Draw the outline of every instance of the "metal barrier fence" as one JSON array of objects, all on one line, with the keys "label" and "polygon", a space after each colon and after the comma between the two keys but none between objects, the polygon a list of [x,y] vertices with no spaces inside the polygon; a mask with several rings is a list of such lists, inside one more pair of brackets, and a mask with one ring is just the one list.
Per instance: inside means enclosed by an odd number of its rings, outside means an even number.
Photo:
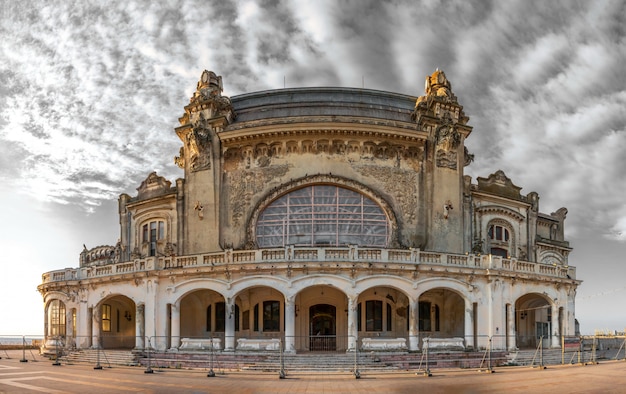
[{"label": "metal barrier fence", "polygon": [[[240,370],[256,366],[264,371],[274,371],[282,378],[307,368],[318,370],[336,370],[352,373],[357,379],[365,372],[395,369],[408,370],[431,377],[434,369],[441,368],[473,368],[485,372],[493,372],[495,367],[510,365],[521,365],[543,368],[556,364],[592,364],[602,360],[626,360],[626,336],[583,336],[555,338],[534,337],[534,347],[508,350],[502,348],[510,343],[508,336],[475,336],[472,341],[426,336],[419,339],[419,350],[408,351],[409,338],[396,338],[381,336],[355,337],[336,335],[281,336],[277,333],[252,337],[227,337],[222,334],[215,336],[177,338],[158,336],[124,336],[80,337],[0,336],[0,357],[10,358],[9,350],[22,350],[21,361],[37,360],[35,353],[46,350],[46,355],[57,365],[72,363],[71,354],[79,352],[89,353],[95,369],[115,366],[115,352],[123,350],[134,355],[136,366],[145,367],[145,373],[172,368],[193,368],[205,370],[210,378],[230,370]],[[479,347],[469,346],[467,342],[479,343]],[[127,346],[128,342],[142,346]],[[532,338],[524,338],[527,344]]]}]

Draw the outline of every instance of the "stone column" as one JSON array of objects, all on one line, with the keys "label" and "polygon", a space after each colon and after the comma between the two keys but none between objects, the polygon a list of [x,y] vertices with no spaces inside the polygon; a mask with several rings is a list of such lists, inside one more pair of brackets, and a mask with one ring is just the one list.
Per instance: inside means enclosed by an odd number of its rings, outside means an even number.
[{"label": "stone column", "polygon": [[170,304],[171,310],[171,349],[177,349],[180,345],[181,341],[180,334],[180,307],[179,302],[175,302],[177,303]]},{"label": "stone column", "polygon": [[135,349],[144,349],[146,345],[145,342],[145,304],[141,303],[136,304],[135,322],[136,320],[135,335]]},{"label": "stone column", "polygon": [[512,304],[506,304],[507,312],[507,324],[508,346],[508,350],[516,350],[516,342],[515,319],[515,311]]},{"label": "stone column", "polygon": [[419,318],[419,303],[418,299],[410,299],[409,310],[409,351],[416,351],[420,350],[419,347],[419,324],[418,326]]},{"label": "stone column", "polygon": [[294,296],[289,297],[285,296],[285,326],[284,353],[295,353],[295,305]]},{"label": "stone column", "polygon": [[44,345],[47,341],[51,336],[51,335],[49,331],[49,303],[45,306],[44,311],[44,343],[43,341]]},{"label": "stone column", "polygon": [[357,311],[358,305],[358,296],[348,296],[348,332],[347,330],[348,338],[348,347],[347,351],[352,352],[356,350],[358,346],[358,315]]},{"label": "stone column", "polygon": [[230,298],[226,298],[225,307],[225,326],[224,351],[229,351],[231,352],[235,350],[235,318],[234,314],[235,310],[235,299],[228,297]]},{"label": "stone column", "polygon": [[92,348],[94,349],[101,348],[101,344],[100,340],[101,332],[100,316],[101,312],[99,305],[92,307]]},{"label": "stone column", "polygon": [[74,328],[72,323],[73,321],[73,308],[67,308],[66,306],[66,314],[65,321],[66,331],[65,335],[66,339],[65,344],[66,348],[70,348],[74,347]]},{"label": "stone column", "polygon": [[465,330],[465,344],[466,348],[474,348],[474,309],[473,302],[467,298],[465,301],[465,316],[464,320]]},{"label": "stone column", "polygon": [[559,334],[560,330],[559,311],[559,305],[555,303],[551,307],[551,348],[561,348],[561,337]]}]

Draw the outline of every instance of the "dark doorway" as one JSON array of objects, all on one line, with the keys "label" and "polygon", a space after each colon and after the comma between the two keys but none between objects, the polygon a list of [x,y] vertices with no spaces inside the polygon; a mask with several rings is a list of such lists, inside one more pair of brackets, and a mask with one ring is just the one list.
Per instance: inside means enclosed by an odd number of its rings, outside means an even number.
[{"label": "dark doorway", "polygon": [[336,351],[336,307],[328,304],[317,304],[309,308],[310,334],[310,342],[309,347],[310,351]]}]

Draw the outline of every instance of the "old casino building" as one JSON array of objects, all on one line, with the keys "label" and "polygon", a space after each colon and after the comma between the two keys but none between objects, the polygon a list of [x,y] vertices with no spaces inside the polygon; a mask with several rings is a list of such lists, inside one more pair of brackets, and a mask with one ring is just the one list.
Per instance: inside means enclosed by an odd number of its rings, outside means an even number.
[{"label": "old casino building", "polygon": [[549,215],[539,211],[539,196],[534,192],[524,194],[501,170],[473,180],[463,172],[473,159],[464,144],[473,130],[445,74],[439,70],[427,77],[424,94],[418,97],[358,88],[297,88],[254,92],[231,97],[222,96],[222,78],[205,70],[175,130],[182,144],[173,161],[185,172],[183,177],[172,182],[153,172],[138,187],[136,193],[119,195],[119,243],[82,250],[79,267],[46,272],[38,288],[44,299],[45,333],[49,347],[59,338],[65,347],[94,347],[183,351],[213,348],[220,351],[274,350],[283,345],[286,352],[372,350],[419,351],[427,337],[431,346],[457,350],[484,349],[491,337],[494,349],[534,348],[541,339],[546,347],[559,347],[562,336],[575,334],[576,270],[568,264],[569,244],[564,238],[565,207]]}]

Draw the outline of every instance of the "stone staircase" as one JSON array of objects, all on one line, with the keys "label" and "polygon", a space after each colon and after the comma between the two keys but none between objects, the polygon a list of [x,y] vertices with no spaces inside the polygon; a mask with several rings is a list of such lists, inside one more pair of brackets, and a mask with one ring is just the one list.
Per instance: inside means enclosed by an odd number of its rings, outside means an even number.
[{"label": "stone staircase", "polygon": [[[222,353],[215,353],[211,362],[211,353],[190,353],[161,352],[151,354],[149,358],[145,357],[138,360],[143,367],[150,364],[151,368],[195,368],[212,369],[218,371],[231,371],[235,370],[242,371],[277,372],[281,371],[281,355],[275,352]],[[354,372],[355,355],[351,353],[330,353],[314,353],[284,354],[282,362],[285,370],[292,372]],[[397,366],[382,362],[377,356],[361,353],[357,361],[359,370],[376,371],[389,371],[398,370]]]},{"label": "stone staircase", "polygon": [[[207,352],[152,352],[149,358],[145,356],[139,360],[141,366],[155,368],[175,368],[179,369],[188,368],[211,369],[218,371],[244,371],[277,372],[281,371],[281,361],[280,354],[273,352],[239,352],[235,353],[217,352],[212,355]],[[484,352],[457,352],[431,353],[427,364],[423,354],[419,353],[393,352],[360,352],[357,357],[356,363],[359,371],[376,372],[385,372],[403,370],[422,370],[428,368],[484,368],[488,365]],[[333,352],[304,352],[296,354],[283,354],[283,362],[284,370],[291,372],[353,372],[355,364],[355,353]],[[507,363],[506,352],[493,352],[491,366],[501,366]]]},{"label": "stone staircase", "polygon": [[[377,372],[386,372],[398,370],[398,367],[384,362],[377,356],[370,354],[361,353],[355,358],[354,353],[305,353],[296,355],[290,354],[283,355],[283,362],[285,370],[292,373],[301,372],[353,372],[355,368],[355,363],[359,371]],[[245,366],[241,369],[251,371],[277,372],[281,370],[281,361],[279,355],[272,355],[260,362],[252,363]]]},{"label": "stone staircase", "polygon": [[72,351],[66,355],[60,357],[59,361],[68,364],[87,363],[96,365],[98,363],[102,366],[116,365],[133,366],[139,365],[137,355],[128,350],[112,350],[83,349]]}]

